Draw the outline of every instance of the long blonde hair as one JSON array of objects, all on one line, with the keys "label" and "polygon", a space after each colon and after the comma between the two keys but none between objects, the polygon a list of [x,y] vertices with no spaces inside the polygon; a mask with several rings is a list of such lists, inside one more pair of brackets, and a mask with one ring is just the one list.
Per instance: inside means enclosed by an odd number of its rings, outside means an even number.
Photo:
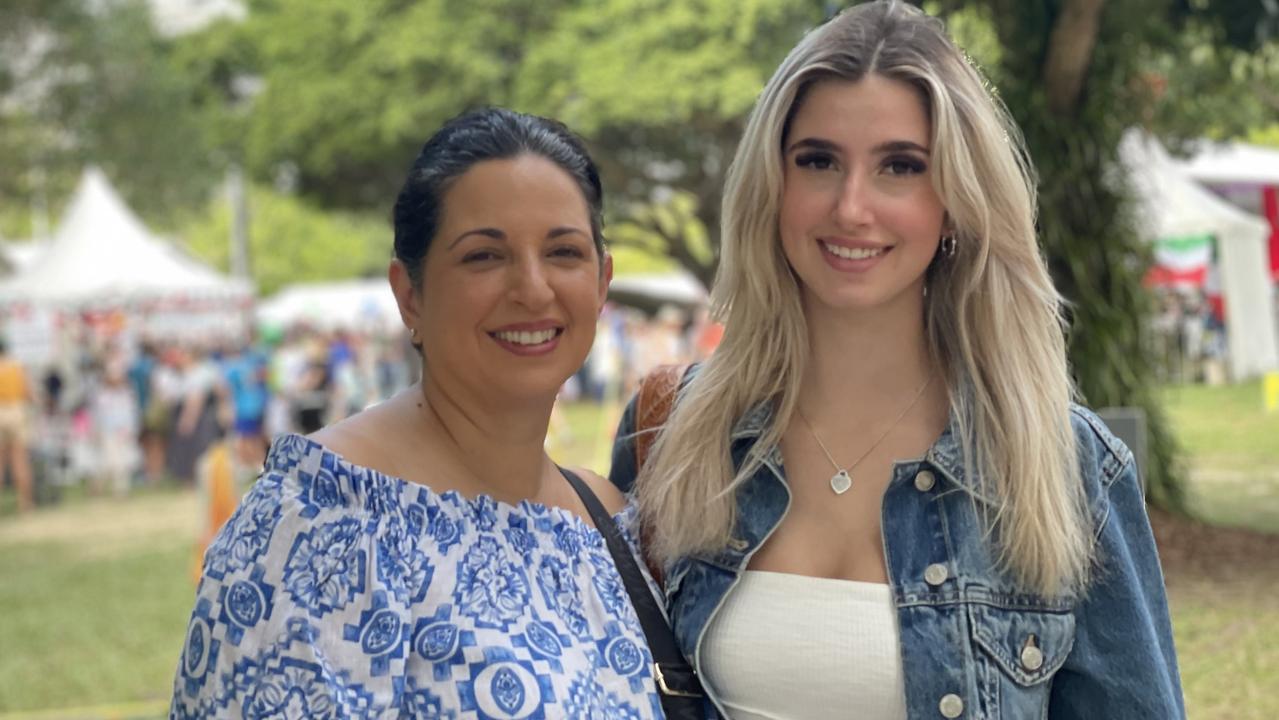
[{"label": "long blonde hair", "polygon": [[[980,483],[977,491],[1004,569],[1025,587],[1047,594],[1075,591],[1087,581],[1092,543],[1069,410],[1074,391],[1066,360],[1061,304],[1036,241],[1034,177],[1020,134],[1006,110],[946,34],[940,21],[898,1],[879,1],[851,8],[808,34],[782,62],[756,103],[728,174],[723,202],[720,264],[711,306],[727,327],[721,345],[685,389],[641,472],[637,494],[655,558],[663,562],[723,548],[730,538],[736,511],[733,490],[760,467],[764,457],[779,441],[793,414],[807,357],[807,331],[797,281],[782,252],[777,224],[783,179],[781,148],[789,121],[808,87],[827,78],[856,81],[872,73],[916,87],[931,119],[933,182],[956,234],[954,257],[936,258],[928,273],[925,317],[930,353],[945,377],[969,475]],[[762,402],[772,404],[773,420],[736,473],[729,452],[733,423]]]}]

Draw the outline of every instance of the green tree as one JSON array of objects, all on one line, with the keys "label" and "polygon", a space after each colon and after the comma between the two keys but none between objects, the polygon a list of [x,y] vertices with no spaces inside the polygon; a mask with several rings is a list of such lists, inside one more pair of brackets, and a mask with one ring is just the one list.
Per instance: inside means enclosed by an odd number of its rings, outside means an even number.
[{"label": "green tree", "polygon": [[[383,276],[391,255],[391,232],[388,224],[361,214],[319,209],[303,199],[258,186],[248,191],[251,209],[249,235],[254,279],[260,293],[266,296],[291,283],[311,282],[354,277]],[[217,268],[228,270],[231,209],[223,199],[211,202],[205,211],[187,219],[183,233],[188,249]]]},{"label": "green tree", "polygon": [[253,4],[244,30],[257,58],[264,89],[256,99],[245,142],[249,166],[260,178],[293,177],[299,191],[331,207],[388,209],[414,156],[431,130],[468,107],[509,103],[515,75],[532,40],[545,36],[565,2],[556,0],[531,3],[520,0],[435,0],[417,3],[383,0],[354,3],[343,0],[264,0]]},{"label": "green tree", "polygon": [[[1134,224],[1131,200],[1123,185],[1108,181],[1118,164],[1117,149],[1124,130],[1145,124],[1172,136],[1197,137],[1224,116],[1202,108],[1221,108],[1240,93],[1239,82],[1214,89],[1194,86],[1205,77],[1240,77],[1239,64],[1252,63],[1276,17],[1262,4],[1230,1],[1199,9],[1174,0],[984,0],[978,3],[938,2],[945,13],[986,24],[999,40],[999,58],[985,67],[1023,131],[1040,177],[1040,234],[1058,288],[1071,302],[1070,358],[1083,396],[1093,406],[1136,405],[1146,409],[1151,441],[1147,477],[1153,500],[1172,507],[1184,507],[1184,490],[1174,442],[1155,394],[1152,360],[1144,342],[1150,300],[1140,284],[1149,256]],[[1167,80],[1178,55],[1206,46],[1209,57],[1192,74]],[[1187,98],[1166,92],[1171,82],[1181,91],[1200,90],[1200,100],[1186,107]]]},{"label": "green tree", "polygon": [[255,104],[246,140],[249,165],[260,179],[294,175],[299,191],[326,206],[387,209],[411,160],[428,134],[443,121],[465,109],[492,103],[559,117],[586,137],[602,167],[609,191],[610,239],[669,254],[708,284],[713,276],[720,188],[747,111],[772,69],[802,33],[822,18],[821,3],[794,0],[608,0],[604,1],[440,0],[418,3],[378,0],[355,4],[338,0],[263,0],[253,5],[244,32],[251,41],[265,87]]},{"label": "green tree", "polygon": [[202,204],[217,174],[207,140],[206,123],[189,102],[194,90],[189,80],[168,60],[171,43],[155,35],[146,3],[137,0],[92,4],[76,0],[19,1],[0,7],[0,98],[0,137],[0,192],[15,200],[41,194],[54,198],[65,197],[84,165],[94,163],[104,167],[131,205],[153,222],[170,227],[190,206]]}]

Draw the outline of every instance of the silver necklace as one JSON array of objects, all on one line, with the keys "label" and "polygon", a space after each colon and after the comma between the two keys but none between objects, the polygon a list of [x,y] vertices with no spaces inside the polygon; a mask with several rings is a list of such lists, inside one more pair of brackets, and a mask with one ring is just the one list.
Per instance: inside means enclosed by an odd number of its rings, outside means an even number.
[{"label": "silver necklace", "polygon": [[932,374],[926,380],[917,391],[911,401],[873,443],[851,464],[845,467],[840,466],[800,409],[796,407],[796,412],[805,426],[836,471],[831,477],[829,482],[834,494],[841,495],[850,489],[853,483],[851,472],[878,446],[917,403],[922,394],[931,382]]}]

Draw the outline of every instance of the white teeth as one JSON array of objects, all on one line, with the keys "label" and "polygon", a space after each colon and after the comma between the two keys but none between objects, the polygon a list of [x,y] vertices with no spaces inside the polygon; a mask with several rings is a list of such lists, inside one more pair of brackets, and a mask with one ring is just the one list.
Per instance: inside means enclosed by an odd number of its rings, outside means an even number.
[{"label": "white teeth", "polygon": [[553,329],[532,332],[524,331],[500,331],[495,333],[495,336],[504,341],[521,345],[539,345],[548,342],[555,337],[557,331]]},{"label": "white teeth", "polygon": [[850,248],[823,242],[822,244],[825,249],[836,256],[847,259],[859,260],[878,256],[884,253],[884,247],[871,249],[865,248]]}]

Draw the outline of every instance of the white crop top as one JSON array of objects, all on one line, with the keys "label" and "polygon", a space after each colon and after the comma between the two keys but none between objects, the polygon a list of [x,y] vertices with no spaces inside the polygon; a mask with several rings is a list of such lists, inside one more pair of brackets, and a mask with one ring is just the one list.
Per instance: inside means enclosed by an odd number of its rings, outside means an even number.
[{"label": "white crop top", "polygon": [[760,571],[745,571],[708,628],[703,642],[701,663],[707,685],[732,720],[766,720],[846,717],[867,720],[906,720],[906,710],[896,614],[889,585]]}]

